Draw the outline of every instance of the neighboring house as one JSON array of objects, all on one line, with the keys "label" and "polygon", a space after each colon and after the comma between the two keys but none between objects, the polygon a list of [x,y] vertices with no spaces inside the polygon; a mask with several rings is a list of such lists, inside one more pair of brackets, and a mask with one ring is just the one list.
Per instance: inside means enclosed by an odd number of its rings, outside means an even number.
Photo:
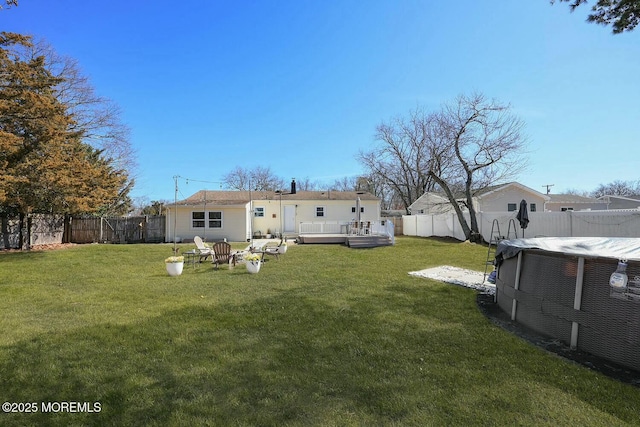
[{"label": "neighboring house", "polygon": [[434,192],[427,192],[421,196],[413,203],[409,207],[409,211],[411,215],[424,214],[443,214],[454,210],[447,197]]},{"label": "neighboring house", "polygon": [[607,210],[607,204],[605,201],[594,198],[569,194],[549,194],[550,199],[545,206],[545,211],[555,212],[574,211],[603,210]]},{"label": "neighboring house", "polygon": [[513,212],[519,210],[520,202],[524,199],[527,203],[529,212],[542,212],[545,208],[545,203],[549,201],[549,196],[532,189],[516,182],[512,182],[504,184],[488,187],[480,191],[475,195],[474,200],[475,208],[477,212]]},{"label": "neighboring house", "polygon": [[597,198],[607,204],[607,209],[640,209],[640,195],[626,196],[627,197],[612,195],[607,195]]},{"label": "neighboring house", "polygon": [[[548,196],[516,182],[513,182],[499,185],[491,186],[476,192],[472,198],[474,206],[476,212],[505,212],[518,211],[522,199],[526,200],[529,211],[534,212],[538,211],[542,212],[545,208],[545,204],[551,199]],[[410,210],[411,214],[439,214],[453,211],[453,208],[445,196],[435,193],[426,193],[410,206]],[[468,210],[463,204],[466,198],[458,196],[457,201],[463,208],[463,212]]]},{"label": "neighboring house", "polygon": [[319,222],[347,224],[357,217],[356,209],[357,199],[360,199],[360,216],[362,221],[380,221],[380,199],[369,193],[342,191],[298,191],[294,194],[269,191],[214,191],[202,190],[183,200],[167,206],[166,241],[173,241],[175,235],[178,240],[191,240],[197,235],[208,241],[225,240],[232,241],[245,241],[256,235],[279,234],[298,235],[300,230],[300,223],[311,222]]}]

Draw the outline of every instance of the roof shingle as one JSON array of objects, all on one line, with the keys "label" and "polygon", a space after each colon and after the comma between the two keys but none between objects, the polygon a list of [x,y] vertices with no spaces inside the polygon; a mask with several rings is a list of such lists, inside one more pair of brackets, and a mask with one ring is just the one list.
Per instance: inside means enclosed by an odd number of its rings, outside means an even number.
[{"label": "roof shingle", "polygon": [[[248,203],[252,200],[280,200],[280,194],[273,191],[218,191],[202,190],[197,192],[185,199],[177,201],[176,205],[183,206],[192,206],[201,205],[205,203],[215,205],[242,205]],[[378,200],[380,199],[368,192],[345,191],[328,191],[299,191],[294,194],[282,193],[282,200],[356,200],[359,196],[361,200]]]}]

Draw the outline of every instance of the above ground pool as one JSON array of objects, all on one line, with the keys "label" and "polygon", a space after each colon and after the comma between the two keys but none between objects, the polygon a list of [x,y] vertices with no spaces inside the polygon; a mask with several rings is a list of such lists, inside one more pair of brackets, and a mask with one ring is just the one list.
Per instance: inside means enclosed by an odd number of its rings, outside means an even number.
[{"label": "above ground pool", "polygon": [[[496,281],[496,301],[501,309],[511,315],[512,320],[546,336],[558,339],[571,347],[594,355],[640,372],[640,238],[533,238],[500,241],[496,251],[497,274]],[[621,269],[626,269],[626,281],[620,272],[612,278],[622,260]]]}]

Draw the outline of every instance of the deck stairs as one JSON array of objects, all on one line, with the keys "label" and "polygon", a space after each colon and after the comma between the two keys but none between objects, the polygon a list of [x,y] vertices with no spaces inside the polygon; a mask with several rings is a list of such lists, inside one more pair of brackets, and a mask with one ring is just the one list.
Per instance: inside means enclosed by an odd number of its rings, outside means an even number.
[{"label": "deck stairs", "polygon": [[367,235],[363,236],[348,236],[346,239],[346,244],[351,248],[369,248],[383,246],[389,246],[393,245],[393,241],[389,236],[383,235]]}]

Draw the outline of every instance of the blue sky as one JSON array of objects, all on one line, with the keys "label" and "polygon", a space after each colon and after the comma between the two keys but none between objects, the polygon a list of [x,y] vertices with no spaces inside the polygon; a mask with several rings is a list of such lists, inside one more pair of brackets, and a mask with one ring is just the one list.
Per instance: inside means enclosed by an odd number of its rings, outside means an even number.
[{"label": "blue sky", "polygon": [[527,125],[529,169],[513,179],[543,193],[545,184],[553,184],[552,193],[573,189],[589,191],[614,180],[637,181],[640,174],[640,31],[614,36],[609,28],[586,23],[587,7],[570,14],[566,4],[550,5],[548,0],[369,1],[141,1],[21,0],[19,7],[0,11],[0,29],[44,37],[59,53],[76,58],[100,95],[110,98],[121,107],[139,163],[133,198],[174,200],[174,175],[210,183],[180,181],[180,199],[200,189],[218,189],[216,182],[235,167],[269,166],[277,176],[326,182],[363,172],[356,153],[375,144],[375,126],[420,107],[433,112],[459,95],[477,91],[511,105],[514,111]]}]

